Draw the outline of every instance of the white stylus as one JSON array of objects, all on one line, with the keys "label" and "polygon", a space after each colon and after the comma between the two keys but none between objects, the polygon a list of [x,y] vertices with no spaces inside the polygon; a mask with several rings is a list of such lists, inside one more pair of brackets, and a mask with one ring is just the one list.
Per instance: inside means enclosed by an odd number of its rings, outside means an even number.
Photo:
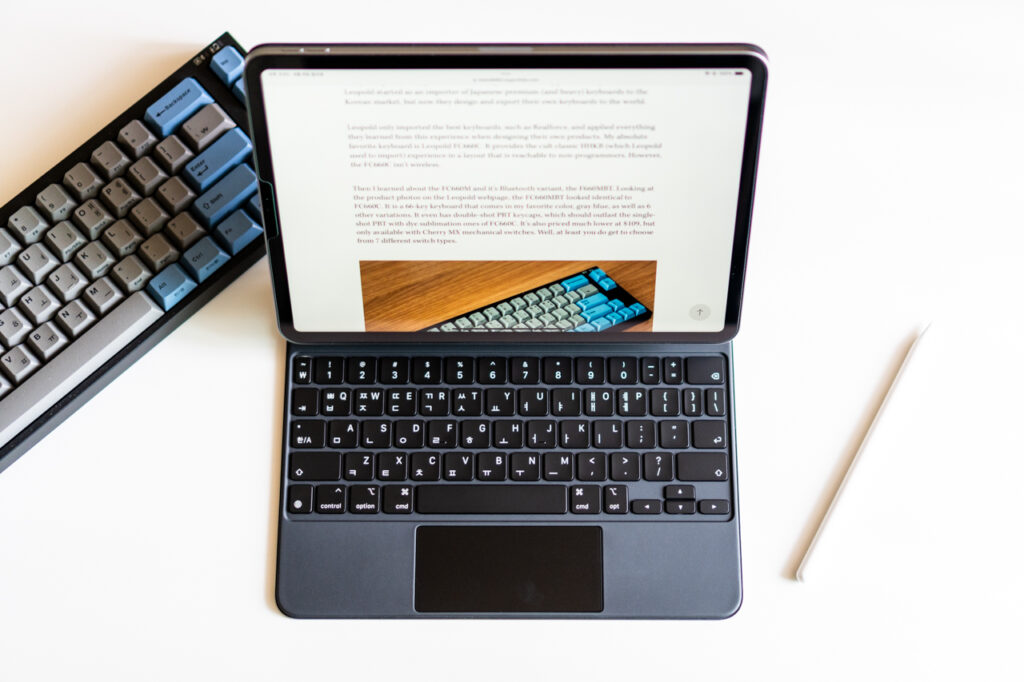
[{"label": "white stylus", "polygon": [[851,460],[840,484],[836,490],[827,510],[823,516],[796,572],[795,576],[798,581],[803,582],[806,569],[811,562],[814,550],[827,525],[832,513],[838,502],[847,483],[851,476],[862,453],[866,450],[874,430],[885,410],[890,398],[893,394],[916,348],[931,324],[924,327],[908,349],[898,370],[894,376],[886,394],[879,406],[861,442],[857,451]]}]

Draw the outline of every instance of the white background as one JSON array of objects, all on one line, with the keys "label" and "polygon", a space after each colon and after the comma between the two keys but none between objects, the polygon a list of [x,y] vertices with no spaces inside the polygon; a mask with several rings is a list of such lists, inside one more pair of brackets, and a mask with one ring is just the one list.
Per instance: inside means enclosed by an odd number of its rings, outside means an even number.
[{"label": "white background", "polygon": [[[1020,2],[858,2],[502,3],[332,3],[241,2],[158,4],[20,3],[0,20],[0,201],[15,194],[226,28],[247,47],[265,41],[752,41],[764,46],[772,62],[742,330],[735,344],[745,602],[737,616],[725,622],[304,622],[280,616],[272,600],[284,344],[276,333],[267,268],[262,262],[0,476],[0,680],[363,679],[804,679],[1020,679],[1023,586],[1020,485],[1024,475],[1021,439],[1020,280],[1024,84]],[[934,322],[863,462],[807,584],[789,579],[798,554],[913,332],[927,320]]]}]

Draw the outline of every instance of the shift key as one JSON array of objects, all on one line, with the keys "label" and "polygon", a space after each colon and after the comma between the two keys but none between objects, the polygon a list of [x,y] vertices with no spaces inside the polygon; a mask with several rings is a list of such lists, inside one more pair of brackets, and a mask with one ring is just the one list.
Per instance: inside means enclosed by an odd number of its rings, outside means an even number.
[{"label": "shift key", "polygon": [[192,210],[198,220],[209,229],[233,211],[241,206],[257,190],[257,182],[255,174],[248,164],[242,164],[231,171],[207,191],[196,199],[192,206]]}]

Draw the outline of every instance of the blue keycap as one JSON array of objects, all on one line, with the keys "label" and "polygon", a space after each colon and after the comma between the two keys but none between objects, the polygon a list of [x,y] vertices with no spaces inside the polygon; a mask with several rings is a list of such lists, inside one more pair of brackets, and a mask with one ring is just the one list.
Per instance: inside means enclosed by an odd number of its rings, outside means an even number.
[{"label": "blue keycap", "polygon": [[635,312],[636,316],[639,316],[646,312],[647,310],[641,303],[635,303],[630,306],[630,309]]},{"label": "blue keycap", "polygon": [[258,223],[262,225],[263,223],[259,193],[254,193],[246,204],[245,207],[250,216]]},{"label": "blue keycap", "polygon": [[191,280],[178,263],[172,263],[150,280],[147,286],[147,291],[166,312],[180,301],[197,286],[195,281]]},{"label": "blue keycap", "polygon": [[620,323],[625,319],[620,313],[616,312],[611,312],[606,315],[605,319],[609,320],[613,325]]},{"label": "blue keycap", "polygon": [[243,248],[259,236],[263,230],[241,208],[232,213],[215,228],[214,235],[217,240],[230,255],[235,255]]},{"label": "blue keycap", "polygon": [[182,173],[186,181],[198,192],[203,192],[235,166],[248,158],[252,150],[250,139],[237,127],[226,132],[204,151],[187,163]]},{"label": "blue keycap", "polygon": [[613,311],[618,311],[623,308],[625,304],[621,300],[617,299],[612,299],[609,304]]},{"label": "blue keycap", "polygon": [[636,313],[631,309],[627,307],[620,310],[616,313],[622,316],[624,321],[636,317]]},{"label": "blue keycap", "polygon": [[606,317],[601,317],[592,321],[591,323],[597,331],[602,331],[612,326],[613,323]]},{"label": "blue keycap", "polygon": [[233,211],[241,206],[252,194],[256,192],[257,184],[256,176],[248,164],[243,164],[236,167],[203,194],[198,197],[192,205],[192,210],[201,223],[208,228],[217,223]]},{"label": "blue keycap", "polygon": [[605,291],[609,291],[617,286],[615,282],[608,277],[602,279],[597,282],[598,286],[602,288]]},{"label": "blue keycap", "polygon": [[613,312],[609,306],[605,304],[603,304],[589,310],[583,311],[579,314],[588,322],[592,322],[598,318],[603,317],[609,313]]},{"label": "blue keycap", "polygon": [[588,284],[587,278],[582,275],[578,275],[563,281],[561,284],[567,292],[572,291]]},{"label": "blue keycap", "polygon": [[607,276],[601,268],[596,268],[589,273],[590,278],[595,282],[599,282],[599,280],[603,279]]},{"label": "blue keycap", "polygon": [[214,72],[226,85],[230,86],[242,75],[244,64],[244,59],[241,55],[234,47],[229,46],[223,48],[213,56],[211,67]]},{"label": "blue keycap", "polygon": [[235,83],[232,87],[231,90],[235,97],[241,102],[245,104],[247,99],[244,82],[240,77]]},{"label": "blue keycap", "polygon": [[599,293],[580,300],[575,303],[580,309],[585,311],[602,304],[607,303],[608,299],[604,294]]},{"label": "blue keycap", "polygon": [[183,80],[170,91],[159,99],[146,110],[145,120],[154,130],[158,131],[160,137],[166,137],[188,118],[202,107],[215,101],[194,78],[188,77]]},{"label": "blue keycap", "polygon": [[594,327],[590,323],[586,323],[569,331],[581,332],[585,332],[596,331]]},{"label": "blue keycap", "polygon": [[180,261],[186,270],[197,282],[201,283],[229,259],[228,255],[220,249],[210,236],[205,236],[185,252]]}]

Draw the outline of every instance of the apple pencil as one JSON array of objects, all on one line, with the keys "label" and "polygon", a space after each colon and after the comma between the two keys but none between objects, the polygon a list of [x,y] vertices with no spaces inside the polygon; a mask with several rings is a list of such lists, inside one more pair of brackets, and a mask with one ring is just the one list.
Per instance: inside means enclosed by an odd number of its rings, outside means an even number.
[{"label": "apple pencil", "polygon": [[851,476],[861,455],[867,448],[874,430],[885,410],[890,398],[895,392],[896,388],[918,345],[931,324],[924,327],[908,349],[898,370],[894,376],[886,394],[879,406],[869,426],[862,439],[857,451],[851,460],[840,484],[836,490],[827,510],[822,517],[814,536],[807,548],[795,575],[798,581],[803,582],[807,568],[810,563],[816,546],[825,529],[833,511],[837,504],[847,483]]}]

